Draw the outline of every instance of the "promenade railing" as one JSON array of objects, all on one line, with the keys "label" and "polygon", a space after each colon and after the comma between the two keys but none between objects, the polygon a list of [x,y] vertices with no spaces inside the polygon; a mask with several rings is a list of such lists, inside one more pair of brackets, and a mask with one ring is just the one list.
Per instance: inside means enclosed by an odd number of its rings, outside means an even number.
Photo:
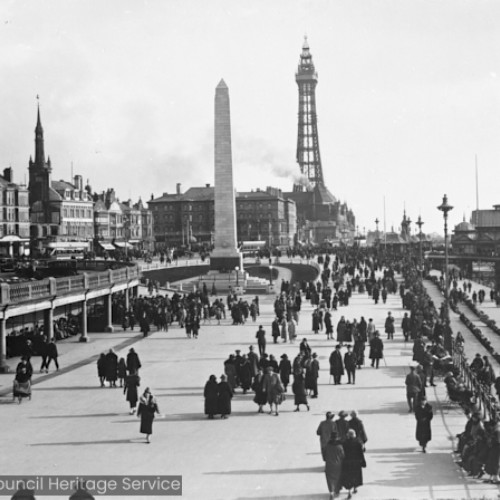
[{"label": "promenade railing", "polygon": [[73,276],[69,277],[53,278],[48,278],[40,280],[26,281],[14,283],[0,283],[0,306],[52,298],[72,293],[76,293],[98,288],[102,288],[117,284],[127,283],[132,280],[141,278],[141,271],[135,266],[128,266],[123,268]]}]

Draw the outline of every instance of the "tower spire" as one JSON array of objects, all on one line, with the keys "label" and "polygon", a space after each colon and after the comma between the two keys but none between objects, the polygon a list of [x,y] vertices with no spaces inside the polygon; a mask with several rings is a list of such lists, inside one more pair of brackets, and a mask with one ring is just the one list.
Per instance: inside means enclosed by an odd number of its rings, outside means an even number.
[{"label": "tower spire", "polygon": [[39,96],[37,94],[37,122],[35,130],[35,164],[39,166],[45,166],[44,141],[43,128],[41,123],[40,110]]}]

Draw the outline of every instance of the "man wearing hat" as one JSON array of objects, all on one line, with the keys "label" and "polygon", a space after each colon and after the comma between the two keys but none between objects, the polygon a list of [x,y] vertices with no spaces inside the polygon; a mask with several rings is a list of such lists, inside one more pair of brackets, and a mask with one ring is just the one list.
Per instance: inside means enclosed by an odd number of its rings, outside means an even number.
[{"label": "man wearing hat", "polygon": [[348,351],[344,354],[344,363],[348,378],[348,384],[355,384],[355,376],[357,363],[357,359],[356,354],[352,351],[352,347],[349,343],[347,346]]},{"label": "man wearing hat", "polygon": [[312,398],[318,398],[318,384],[319,372],[320,368],[316,353],[312,353],[312,360],[306,368],[306,379],[308,383],[306,384],[313,392]]},{"label": "man wearing hat", "polygon": [[266,349],[266,339],[265,335],[266,333],[261,324],[256,334],[256,336],[258,343],[259,353],[261,356],[265,353]]},{"label": "man wearing hat", "polygon": [[287,387],[290,381],[290,375],[292,371],[291,361],[289,360],[287,354],[282,354],[280,363],[278,369],[281,381],[284,387],[284,391],[287,392]]},{"label": "man wearing hat", "polygon": [[337,344],[335,350],[331,353],[329,361],[330,363],[330,375],[332,375],[334,379],[334,384],[336,385],[341,384],[341,378],[344,373],[344,366],[340,349],[340,344]]},{"label": "man wearing hat", "polygon": [[422,382],[420,377],[415,371],[415,367],[410,365],[410,373],[407,375],[405,380],[407,401],[409,408],[409,412],[413,412],[417,401],[417,399],[422,390]]}]

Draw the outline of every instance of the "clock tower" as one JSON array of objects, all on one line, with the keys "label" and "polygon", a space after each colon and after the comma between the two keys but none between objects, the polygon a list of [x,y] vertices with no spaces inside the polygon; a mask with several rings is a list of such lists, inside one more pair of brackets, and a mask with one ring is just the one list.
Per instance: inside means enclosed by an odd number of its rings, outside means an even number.
[{"label": "clock tower", "polygon": [[45,209],[48,209],[49,193],[51,185],[51,164],[50,157],[45,161],[43,127],[42,129],[40,114],[40,107],[38,103],[37,118],[37,122],[35,130],[35,161],[30,155],[29,166],[29,203],[31,208],[37,202],[42,202]]}]

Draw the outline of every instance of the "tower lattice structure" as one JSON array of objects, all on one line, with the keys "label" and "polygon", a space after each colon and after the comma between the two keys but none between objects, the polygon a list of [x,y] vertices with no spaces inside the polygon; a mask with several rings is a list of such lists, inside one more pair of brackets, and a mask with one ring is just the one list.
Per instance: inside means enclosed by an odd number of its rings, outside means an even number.
[{"label": "tower lattice structure", "polygon": [[[319,145],[317,122],[316,103],[315,91],[318,80],[318,76],[314,66],[308,44],[307,37],[305,38],[296,76],[299,94],[298,128],[297,151],[297,160],[302,174],[307,180],[310,188],[324,184]],[[294,184],[294,191],[303,191],[304,187],[303,184]]]}]

